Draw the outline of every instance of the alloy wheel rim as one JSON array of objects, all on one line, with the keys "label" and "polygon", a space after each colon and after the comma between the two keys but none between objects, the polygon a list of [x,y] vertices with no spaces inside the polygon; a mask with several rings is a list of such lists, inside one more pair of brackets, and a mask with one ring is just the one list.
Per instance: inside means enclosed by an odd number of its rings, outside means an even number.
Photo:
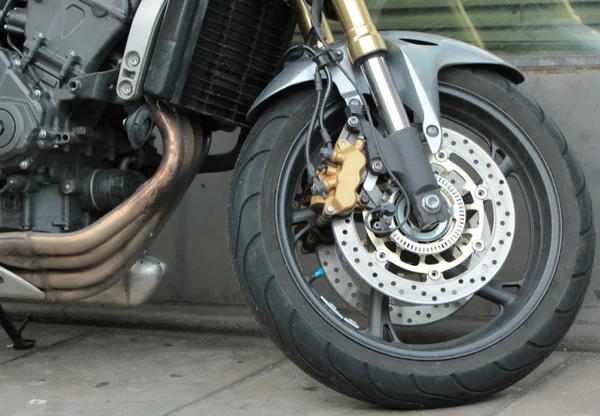
[{"label": "alloy wheel rim", "polygon": [[[468,128],[473,134],[484,137],[479,131],[486,129],[486,123],[467,126],[459,111],[451,111],[459,104],[465,104],[484,114],[493,115],[494,124],[500,123],[505,139],[515,141],[517,146],[504,149],[504,160],[525,170],[521,172],[523,181],[533,175],[539,183],[528,182],[526,187],[535,191],[526,200],[532,230],[538,233],[544,227],[544,239],[535,252],[530,251],[528,265],[530,276],[517,283],[521,289],[518,294],[510,298],[510,308],[506,304],[502,321],[495,319],[473,332],[454,340],[428,345],[401,344],[393,345],[371,337],[346,322],[313,291],[307,281],[306,275],[297,260],[298,254],[290,243],[292,223],[295,214],[291,214],[291,176],[298,178],[298,170],[304,171],[303,167],[294,166],[294,160],[298,161],[302,144],[303,132],[297,137],[287,153],[285,167],[277,181],[276,213],[277,237],[286,265],[303,296],[322,318],[348,338],[378,352],[400,358],[426,360],[435,360],[456,358],[473,353],[497,344],[517,329],[533,313],[549,287],[556,268],[561,242],[562,221],[559,214],[560,207],[555,186],[548,169],[535,146],[516,123],[498,107],[466,91],[447,85],[442,85],[439,90],[447,102],[442,104],[448,111],[444,112],[445,119]],[[536,226],[535,218],[545,217],[550,219],[548,227]],[[331,106],[328,111],[328,122],[333,119],[340,106]],[[500,151],[498,144],[488,137],[492,150]],[[547,206],[539,206],[540,195],[546,195]],[[526,154],[528,160],[519,160],[518,154]],[[498,286],[491,288],[491,298],[498,290]],[[506,312],[512,308],[511,314]],[[548,260],[544,263],[541,258]]]}]

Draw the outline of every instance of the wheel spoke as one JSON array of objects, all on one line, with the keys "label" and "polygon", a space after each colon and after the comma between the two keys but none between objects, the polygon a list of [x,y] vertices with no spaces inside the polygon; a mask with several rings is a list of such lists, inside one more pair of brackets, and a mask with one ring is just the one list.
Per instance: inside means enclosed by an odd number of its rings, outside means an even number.
[{"label": "wheel spoke", "polygon": [[371,290],[371,303],[370,307],[368,332],[373,336],[384,340],[388,342],[398,343],[400,342],[396,334],[391,321],[389,306],[389,297],[384,295],[373,287]]},{"label": "wheel spoke", "polygon": [[502,282],[496,282],[492,281],[487,285],[480,289],[476,294],[482,298],[497,304],[501,306],[506,306],[515,300],[515,295],[504,290]]},{"label": "wheel spoke", "polygon": [[434,254],[433,256],[438,262],[443,263],[445,262],[445,259],[439,254]]},{"label": "wheel spoke", "polygon": [[491,151],[490,156],[491,154],[492,159],[497,160],[498,156],[502,159],[498,165],[501,171],[505,177],[508,177],[513,171],[514,166],[510,157],[509,157],[495,145],[492,145]]},{"label": "wheel spoke", "polygon": [[467,209],[466,222],[468,223],[472,220],[475,215],[479,213],[476,209],[470,209],[472,208],[474,204],[473,204],[465,206],[467,207]]},{"label": "wheel spoke", "polygon": [[505,282],[507,281],[502,281],[501,283],[503,288],[516,288],[520,290],[523,285],[524,282],[526,277],[528,276],[524,275],[520,280]]},{"label": "wheel spoke", "polygon": [[513,171],[514,166],[513,165],[512,161],[510,158],[506,157],[499,165],[499,167],[503,175],[506,177],[510,176],[510,175]]},{"label": "wheel spoke", "polygon": [[[297,209],[292,212],[292,224],[295,225],[294,230],[294,240],[296,242],[306,235],[307,233],[317,225],[317,214],[307,208],[305,209]],[[301,225],[304,225],[301,229]]]},{"label": "wheel spoke", "polygon": [[292,224],[307,223],[312,223],[316,224],[317,218],[317,214],[309,208],[300,208],[302,209],[297,209],[292,212]]}]

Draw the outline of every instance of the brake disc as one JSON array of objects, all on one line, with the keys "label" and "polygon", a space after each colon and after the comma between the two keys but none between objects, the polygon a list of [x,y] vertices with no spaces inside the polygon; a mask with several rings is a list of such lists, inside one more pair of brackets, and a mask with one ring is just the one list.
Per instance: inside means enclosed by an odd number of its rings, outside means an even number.
[{"label": "brake disc", "polygon": [[[369,285],[356,276],[335,245],[318,246],[317,252],[320,262],[331,285],[338,295],[352,308],[363,315],[368,316],[369,310],[371,289]],[[421,305],[399,304],[395,301],[390,301],[390,316],[393,324],[401,326],[411,326],[426,325],[444,319],[457,311],[469,301],[472,296],[457,301],[438,305]]]},{"label": "brake disc", "polygon": [[[512,244],[515,226],[514,217],[515,210],[511,192],[505,177],[490,155],[481,147],[465,136],[452,130],[445,130],[443,148],[432,162],[437,175],[448,188],[443,194],[452,206],[457,191],[467,212],[464,227],[454,226],[448,229],[450,234],[460,229],[459,237],[452,235],[453,246],[445,248],[441,245],[434,249],[429,248],[448,235],[443,235],[430,242],[423,242],[403,229],[398,230],[403,236],[396,235],[387,240],[378,238],[367,232],[370,241],[363,241],[359,232],[366,229],[354,216],[333,221],[332,226],[336,242],[354,273],[370,286],[397,301],[418,305],[437,305],[455,302],[468,297],[487,284],[497,273],[508,256]],[[490,228],[489,237],[483,238],[483,227],[486,221]],[[403,271],[397,273],[390,271],[390,263]],[[412,240],[411,244],[401,243],[404,237]],[[458,165],[466,164],[470,173]],[[460,203],[456,201],[458,211]]]}]

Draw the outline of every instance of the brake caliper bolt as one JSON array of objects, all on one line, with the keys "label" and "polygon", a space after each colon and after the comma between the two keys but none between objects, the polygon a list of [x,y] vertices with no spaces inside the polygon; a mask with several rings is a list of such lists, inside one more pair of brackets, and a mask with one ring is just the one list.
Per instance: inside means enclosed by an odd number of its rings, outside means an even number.
[{"label": "brake caliper bolt", "polygon": [[430,137],[437,137],[439,134],[439,130],[436,126],[432,125],[429,125],[426,130],[426,134]]},{"label": "brake caliper bolt", "polygon": [[23,170],[27,169],[30,165],[31,163],[30,159],[25,159],[19,163],[19,167]]},{"label": "brake caliper bolt", "polygon": [[334,212],[334,208],[332,206],[328,206],[327,209],[326,209],[329,214],[332,214]]},{"label": "brake caliper bolt", "polygon": [[364,194],[361,196],[360,202],[365,205],[369,203],[370,199],[368,195]]},{"label": "brake caliper bolt", "polygon": [[422,201],[423,208],[427,211],[432,213],[437,212],[440,208],[441,207],[441,203],[440,199],[437,195],[431,194],[425,196]]}]

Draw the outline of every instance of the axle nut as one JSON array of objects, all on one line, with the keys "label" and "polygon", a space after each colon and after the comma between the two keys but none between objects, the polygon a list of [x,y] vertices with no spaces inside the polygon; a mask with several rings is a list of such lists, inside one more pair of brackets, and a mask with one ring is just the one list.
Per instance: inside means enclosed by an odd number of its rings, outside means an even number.
[{"label": "axle nut", "polygon": [[441,207],[441,203],[440,199],[437,195],[431,194],[425,196],[422,201],[423,207],[424,207],[426,211],[433,213],[437,212],[440,208]]}]

